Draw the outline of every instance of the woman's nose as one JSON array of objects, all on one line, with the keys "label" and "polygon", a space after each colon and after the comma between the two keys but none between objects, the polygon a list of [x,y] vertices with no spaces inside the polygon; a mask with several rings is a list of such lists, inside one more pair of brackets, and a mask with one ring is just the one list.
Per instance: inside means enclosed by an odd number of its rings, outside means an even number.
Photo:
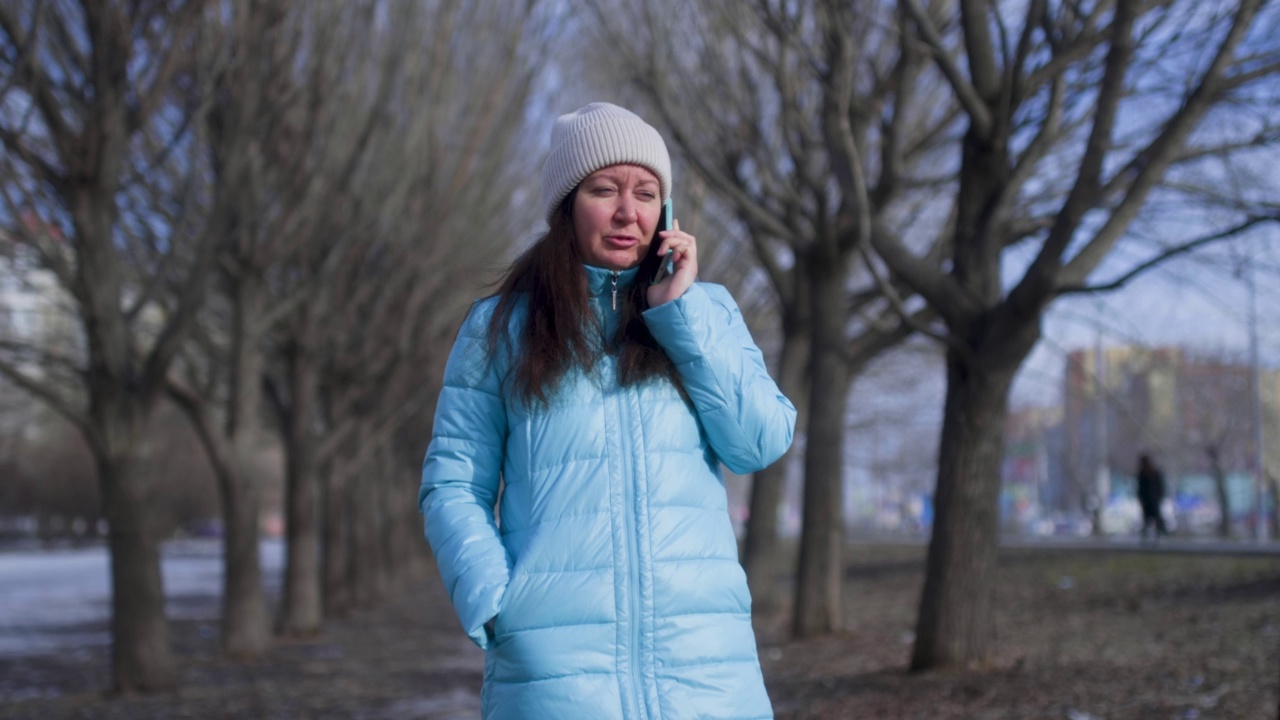
[{"label": "woman's nose", "polygon": [[619,199],[618,204],[615,210],[615,219],[628,224],[634,222],[638,216],[638,211],[634,200],[623,195]]}]

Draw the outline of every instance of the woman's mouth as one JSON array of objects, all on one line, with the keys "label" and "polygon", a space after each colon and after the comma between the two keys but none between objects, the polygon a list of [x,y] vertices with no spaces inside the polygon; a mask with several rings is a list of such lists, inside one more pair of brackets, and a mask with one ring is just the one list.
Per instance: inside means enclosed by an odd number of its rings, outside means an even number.
[{"label": "woman's mouth", "polygon": [[628,249],[634,247],[639,243],[639,239],[631,236],[619,235],[604,236],[606,245],[618,249]]}]

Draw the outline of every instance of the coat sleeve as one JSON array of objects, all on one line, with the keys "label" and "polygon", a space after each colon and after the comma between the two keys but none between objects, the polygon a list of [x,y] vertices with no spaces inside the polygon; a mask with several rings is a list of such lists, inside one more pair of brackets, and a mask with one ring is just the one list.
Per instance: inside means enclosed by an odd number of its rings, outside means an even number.
[{"label": "coat sleeve", "polygon": [[497,614],[510,577],[511,563],[500,536],[494,517],[506,437],[506,416],[498,370],[487,359],[485,332],[488,313],[481,312],[477,303],[464,323],[447,361],[443,387],[437,403],[433,432],[424,462],[418,502],[424,518],[425,532],[451,601],[466,633],[482,649],[491,643],[483,624]]},{"label": "coat sleeve", "polygon": [[733,472],[743,475],[763,469],[781,457],[791,445],[796,415],[795,407],[780,391],[766,369],[762,354],[752,339],[739,309],[726,289],[718,285],[695,283],[681,297],[645,311],[644,318],[650,331],[675,364],[713,449],[722,462]]}]

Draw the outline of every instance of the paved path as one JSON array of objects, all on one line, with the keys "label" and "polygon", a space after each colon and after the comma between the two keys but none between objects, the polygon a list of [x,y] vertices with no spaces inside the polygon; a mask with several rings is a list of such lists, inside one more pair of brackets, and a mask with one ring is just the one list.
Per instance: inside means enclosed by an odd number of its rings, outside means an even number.
[{"label": "paved path", "polygon": [[[1274,540],[1263,543],[1252,540],[1221,540],[1216,538],[1168,537],[1157,540],[1141,540],[1134,536],[1096,538],[1090,537],[1070,537],[1030,538],[1018,536],[1002,536],[999,547],[1006,549],[1157,553],[1224,555],[1233,556],[1280,556],[1280,542]],[[854,536],[848,541],[852,544],[909,545],[926,545],[929,538],[920,536]]]},{"label": "paved path", "polygon": [[1056,538],[1036,539],[1013,537],[1001,538],[1001,547],[1015,549],[1060,549],[1064,550],[1157,553],[1228,555],[1237,556],[1280,556],[1280,543],[1273,541],[1262,543],[1255,541],[1233,540],[1222,540],[1214,538],[1185,538],[1176,536],[1152,540],[1141,540],[1135,537],[1073,538]]}]

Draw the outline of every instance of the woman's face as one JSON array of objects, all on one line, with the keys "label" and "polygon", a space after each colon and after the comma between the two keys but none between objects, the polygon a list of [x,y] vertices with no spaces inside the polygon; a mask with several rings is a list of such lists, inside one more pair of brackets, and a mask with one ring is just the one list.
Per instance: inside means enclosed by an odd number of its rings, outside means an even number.
[{"label": "woman's face", "polygon": [[578,247],[586,264],[618,271],[637,266],[645,255],[653,236],[661,207],[660,183],[656,175],[644,167],[627,163],[602,168],[586,178],[579,186],[573,204],[573,224]]}]

